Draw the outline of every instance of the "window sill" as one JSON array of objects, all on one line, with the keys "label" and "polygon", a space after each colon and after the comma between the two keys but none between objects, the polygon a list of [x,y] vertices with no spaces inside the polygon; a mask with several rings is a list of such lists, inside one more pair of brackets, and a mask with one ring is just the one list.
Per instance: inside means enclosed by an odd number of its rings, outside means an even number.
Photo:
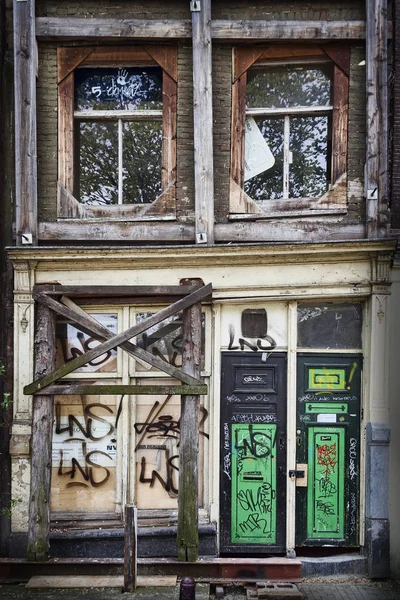
[{"label": "window sill", "polygon": [[231,221],[245,221],[264,220],[272,218],[294,218],[327,215],[342,215],[347,214],[347,208],[315,209],[302,209],[298,210],[292,209],[286,209],[282,206],[282,210],[265,211],[258,214],[237,214],[233,213],[229,214],[228,219]]}]

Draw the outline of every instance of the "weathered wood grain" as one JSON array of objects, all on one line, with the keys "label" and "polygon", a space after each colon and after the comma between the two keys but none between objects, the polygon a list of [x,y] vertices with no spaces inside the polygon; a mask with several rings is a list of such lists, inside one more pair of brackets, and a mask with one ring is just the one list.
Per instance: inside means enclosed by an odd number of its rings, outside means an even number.
[{"label": "weathered wood grain", "polygon": [[153,217],[152,222],[136,222],[128,220],[103,222],[97,221],[88,222],[44,221],[39,223],[39,240],[68,241],[68,240],[81,241],[94,240],[100,243],[118,241],[132,242],[132,240],[153,242],[157,241],[184,242],[193,242],[195,235],[193,225],[184,223],[165,222],[159,217]]},{"label": "weathered wood grain", "polygon": [[134,593],[136,591],[137,583],[137,508],[132,505],[127,505],[125,508],[125,524],[124,547],[124,592]]},{"label": "weathered wood grain", "polygon": [[37,244],[37,145],[36,122],[36,51],[35,28],[35,0],[28,0],[21,2],[14,0],[13,5],[13,35],[14,57],[14,94],[15,128],[14,142],[15,146],[15,204],[16,226],[16,245]]},{"label": "weathered wood grain", "polygon": [[387,63],[387,0],[366,0],[367,24],[366,65],[367,125],[365,183],[366,189],[367,209],[366,213],[367,221],[367,234],[369,238],[383,237],[387,234],[388,220],[388,140]]},{"label": "weathered wood grain", "polygon": [[31,394],[43,389],[69,373],[79,368],[88,362],[93,360],[105,352],[116,347],[122,343],[139,334],[156,324],[188,307],[197,302],[200,302],[211,295],[212,289],[211,283],[196,290],[184,298],[179,300],[149,317],[143,321],[116,335],[112,338],[104,342],[95,348],[72,360],[60,368],[53,371],[44,377],[36,380],[31,384],[24,387],[24,393]]},{"label": "weathered wood grain", "polygon": [[[102,325],[87,313],[81,309],[67,298],[63,299],[66,305],[60,303],[45,294],[34,294],[34,298],[39,302],[78,325],[81,330],[91,336],[94,335],[102,339],[111,339],[114,335],[108,328]],[[130,342],[125,342],[119,346],[133,357],[140,359],[173,377],[189,385],[199,385],[201,381],[191,377],[183,372],[179,369]]]},{"label": "weathered wood grain", "polygon": [[[334,184],[346,173],[347,169],[348,128],[348,108],[349,86],[349,78],[336,64],[334,65],[333,90],[332,136],[332,183]],[[344,197],[346,197],[346,190],[344,190]]]},{"label": "weathered wood grain", "polygon": [[[74,76],[72,71],[60,83],[58,87],[58,181],[69,194],[73,194],[74,178],[74,165],[73,161],[74,155]],[[58,193],[57,201],[58,203],[58,216],[71,216],[69,206],[63,199],[62,194]]]},{"label": "weathered wood grain", "polygon": [[[50,499],[51,483],[52,449],[53,415],[53,396],[36,395],[33,400],[32,436],[31,443],[32,452],[31,463],[27,559],[34,561],[48,560],[49,556]],[[35,378],[42,378],[54,367],[56,349],[55,314],[45,306],[39,305],[37,310],[35,344]]]},{"label": "weathered wood grain", "polygon": [[96,385],[89,383],[73,383],[65,384],[58,384],[50,385],[39,392],[42,396],[67,395],[139,395],[177,395],[190,394],[205,395],[209,392],[206,384],[190,385],[140,385],[104,384]]},{"label": "weathered wood grain", "polygon": [[214,180],[213,157],[213,122],[212,99],[212,66],[211,61],[212,57],[211,32],[211,0],[201,0],[201,11],[192,11],[193,85],[194,150],[195,198],[195,223],[196,243],[214,244]]},{"label": "weathered wood grain", "polygon": [[[56,38],[63,40],[85,38],[109,40],[126,40],[134,38],[147,40],[164,39],[190,39],[192,35],[192,28],[189,20],[135,20],[104,18],[93,18],[89,19],[72,17],[38,17],[36,21],[36,30],[38,38],[46,40]],[[213,39],[232,41],[249,41],[262,40],[269,41],[301,39],[306,40],[365,39],[366,29],[364,21],[284,21],[246,20],[235,21],[229,20],[212,20],[211,25],[211,35]]]},{"label": "weathered wood grain", "polygon": [[[198,467],[199,441],[199,419],[200,399],[198,395],[184,395],[181,400],[181,406],[179,460],[178,524],[177,533],[177,541],[178,559],[182,561],[195,562],[198,557]],[[183,342],[182,367],[185,372],[198,379],[201,373],[201,304],[197,302],[183,311]],[[183,280],[182,283],[187,284],[191,280]]]}]

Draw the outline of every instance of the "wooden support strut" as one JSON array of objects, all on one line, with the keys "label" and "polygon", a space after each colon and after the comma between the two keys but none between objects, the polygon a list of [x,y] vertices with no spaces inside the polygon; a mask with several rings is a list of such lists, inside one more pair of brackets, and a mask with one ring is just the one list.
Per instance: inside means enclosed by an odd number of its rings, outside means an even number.
[{"label": "wooden support strut", "polygon": [[[198,395],[183,395],[181,402],[179,461],[178,523],[177,532],[178,559],[182,561],[195,562],[198,557],[198,484],[199,422],[200,399]],[[185,309],[183,313],[183,343],[182,366],[184,371],[194,377],[199,378],[201,371],[201,304],[198,302]],[[188,284],[188,279],[182,281]]]},{"label": "wooden support strut", "polygon": [[214,182],[213,159],[213,123],[212,100],[211,28],[211,0],[201,0],[201,11],[192,11],[193,84],[194,149],[195,197],[195,225],[196,243],[210,245],[214,244]]},{"label": "wooden support strut", "polygon": [[36,125],[36,57],[35,22],[35,0],[27,0],[23,2],[14,0],[13,11],[14,27],[13,25],[14,69],[15,145],[15,185],[16,245],[31,245],[37,243],[37,148]]},{"label": "wooden support strut", "polygon": [[125,524],[124,547],[124,592],[133,593],[136,591],[137,583],[137,508],[132,505],[126,505],[125,510]]},{"label": "wooden support strut", "polygon": [[[48,560],[49,556],[50,495],[51,487],[52,444],[53,420],[53,396],[36,395],[33,400],[31,475],[29,510],[27,559],[34,561]],[[55,361],[56,345],[55,322],[55,314],[49,308],[38,304],[36,324],[35,351],[35,377],[40,378],[53,368]]]}]

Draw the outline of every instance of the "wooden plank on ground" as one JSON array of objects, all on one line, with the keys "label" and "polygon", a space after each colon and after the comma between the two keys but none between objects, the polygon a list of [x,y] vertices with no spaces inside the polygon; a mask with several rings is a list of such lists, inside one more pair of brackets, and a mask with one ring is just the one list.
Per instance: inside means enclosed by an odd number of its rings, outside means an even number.
[{"label": "wooden plank on ground", "polygon": [[[123,576],[65,576],[33,576],[24,587],[29,588],[58,588],[62,589],[81,588],[122,588],[124,581]],[[137,579],[137,587],[176,587],[177,576],[139,576]]]}]

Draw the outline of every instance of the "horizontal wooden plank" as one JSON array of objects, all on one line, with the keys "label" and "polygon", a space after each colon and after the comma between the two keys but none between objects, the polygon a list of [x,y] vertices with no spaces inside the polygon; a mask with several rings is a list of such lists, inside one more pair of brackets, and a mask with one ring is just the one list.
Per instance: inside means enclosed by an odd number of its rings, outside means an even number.
[{"label": "horizontal wooden plank", "polygon": [[215,236],[216,242],[226,243],[231,242],[243,243],[245,240],[269,243],[276,242],[288,243],[299,242],[309,243],[318,242],[361,240],[365,237],[365,224],[351,223],[347,224],[342,222],[340,215],[333,216],[329,215],[294,220],[290,219],[284,220],[280,218],[268,221],[266,214],[263,221],[236,221],[226,224],[215,224]]},{"label": "horizontal wooden plank", "polygon": [[51,39],[92,38],[98,40],[117,39],[130,39],[134,38],[145,39],[179,39],[191,37],[191,20],[148,20],[101,18],[83,18],[69,17],[65,18],[55,17],[38,17],[36,21],[36,36],[41,39]]},{"label": "horizontal wooden plank", "polygon": [[118,241],[136,242],[141,241],[155,242],[160,241],[183,242],[194,242],[195,236],[194,226],[182,223],[170,222],[164,222],[162,218],[146,216],[144,221],[112,221],[105,219],[101,221],[74,221],[61,220],[54,222],[39,222],[39,239],[46,241],[80,241],[95,240],[100,243]]},{"label": "horizontal wooden plank", "polygon": [[45,395],[43,396],[52,395],[141,395],[207,395],[209,387],[205,384],[199,385],[125,385],[114,384],[94,385],[87,383],[71,383],[69,384],[60,384],[50,385],[42,390],[38,390],[35,394]]},{"label": "horizontal wooden plank", "polygon": [[211,284],[208,284],[176,302],[152,315],[143,321],[116,335],[111,339],[103,343],[89,351],[65,364],[44,377],[35,381],[24,388],[24,394],[32,394],[39,390],[44,388],[64,376],[96,358],[108,350],[112,349],[124,342],[139,334],[169,317],[211,296],[212,290]]},{"label": "horizontal wooden plank", "polygon": [[65,286],[57,284],[40,284],[34,286],[33,294],[44,293],[51,296],[65,295],[70,297],[79,298],[85,298],[110,297],[108,298],[134,297],[138,296],[143,297],[164,296],[162,297],[174,296],[183,297],[191,292],[199,286],[181,285],[183,286],[148,286],[144,285],[132,286],[113,286],[109,285],[93,286]]},{"label": "horizontal wooden plank", "polygon": [[214,20],[211,25],[212,39],[251,41],[260,40],[276,41],[281,40],[297,40],[301,39],[308,40],[359,39],[365,39],[366,31],[366,26],[365,21],[310,21],[292,20],[288,21],[258,20],[242,20],[238,21],[224,20]]},{"label": "horizontal wooden plank", "polygon": [[[130,20],[106,18],[102,19],[96,18],[89,19],[70,17],[63,18],[55,17],[38,17],[36,21],[36,34],[39,39],[52,39],[69,40],[74,38],[104,40],[117,38],[121,40],[134,38],[141,39],[180,39],[191,38],[191,20]],[[365,21],[360,20],[356,21],[284,21],[246,20],[235,21],[227,20],[213,20],[211,24],[211,34],[213,39],[232,41],[247,41],[252,42],[261,40],[272,41],[288,39],[293,40],[308,39],[306,40],[365,39],[366,33]],[[388,25],[388,35],[391,36],[391,25]]]}]

